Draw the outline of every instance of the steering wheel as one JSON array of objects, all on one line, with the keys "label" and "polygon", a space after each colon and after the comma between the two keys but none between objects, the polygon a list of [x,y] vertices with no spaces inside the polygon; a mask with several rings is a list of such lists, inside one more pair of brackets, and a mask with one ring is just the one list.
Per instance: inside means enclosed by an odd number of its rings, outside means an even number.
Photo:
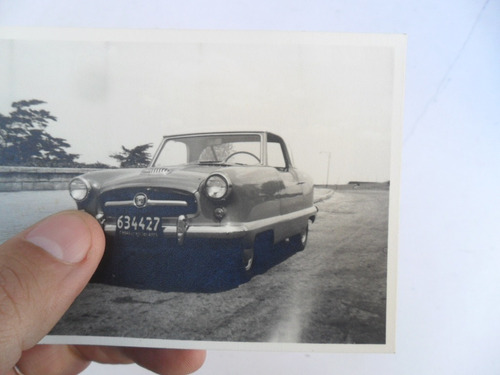
[{"label": "steering wheel", "polygon": [[257,160],[260,164],[260,160],[257,156],[250,152],[246,151],[238,151],[231,154],[227,157],[224,159],[223,163],[225,163],[231,158],[236,155],[241,154],[245,154],[251,156]]}]

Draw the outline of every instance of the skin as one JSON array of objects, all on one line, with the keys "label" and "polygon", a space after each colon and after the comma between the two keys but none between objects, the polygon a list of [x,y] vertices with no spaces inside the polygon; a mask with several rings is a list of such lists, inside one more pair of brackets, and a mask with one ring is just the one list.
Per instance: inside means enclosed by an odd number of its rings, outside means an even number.
[{"label": "skin", "polygon": [[81,373],[92,361],[113,364],[136,363],[158,374],[187,374],[195,371],[204,363],[206,352],[199,350],[184,350],[58,345],[36,345],[54,326],[88,282],[104,253],[105,239],[99,224],[88,214],[77,211],[66,211],[45,219],[10,239],[0,246],[0,323],[0,374],[15,375],[13,368],[15,364],[24,374],[33,375],[41,374],[66,375]]}]

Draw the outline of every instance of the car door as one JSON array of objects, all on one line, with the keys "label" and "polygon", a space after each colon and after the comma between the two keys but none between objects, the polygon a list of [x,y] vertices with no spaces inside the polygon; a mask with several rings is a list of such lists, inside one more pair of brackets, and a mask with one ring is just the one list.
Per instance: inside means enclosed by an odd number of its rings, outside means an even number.
[{"label": "car door", "polygon": [[273,141],[268,141],[267,146],[268,165],[275,168],[282,183],[282,188],[279,193],[280,205],[280,214],[283,215],[296,211],[303,208],[303,187],[304,181],[301,181],[297,172],[293,167],[289,158],[286,147],[280,139]]}]

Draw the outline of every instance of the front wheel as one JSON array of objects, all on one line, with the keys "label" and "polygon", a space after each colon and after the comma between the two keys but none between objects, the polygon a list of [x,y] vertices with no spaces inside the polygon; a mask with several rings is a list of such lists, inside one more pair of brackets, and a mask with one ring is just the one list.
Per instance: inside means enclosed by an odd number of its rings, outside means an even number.
[{"label": "front wheel", "polygon": [[242,259],[243,267],[245,272],[249,272],[253,267],[254,263],[255,253],[253,246],[252,248],[245,249],[243,250]]},{"label": "front wheel", "polygon": [[308,224],[300,233],[290,238],[290,242],[293,247],[294,248],[298,250],[296,251],[301,251],[305,249],[307,243],[308,237]]}]

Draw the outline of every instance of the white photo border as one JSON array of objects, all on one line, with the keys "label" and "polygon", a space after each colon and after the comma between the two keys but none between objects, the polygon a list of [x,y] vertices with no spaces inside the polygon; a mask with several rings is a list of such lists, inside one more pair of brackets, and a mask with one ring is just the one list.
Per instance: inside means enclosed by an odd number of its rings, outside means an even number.
[{"label": "white photo border", "polygon": [[133,338],[121,337],[77,336],[61,336],[49,335],[42,339],[41,344],[68,344],[125,346],[193,349],[281,351],[336,352],[353,352],[394,353],[396,349],[397,271],[397,260],[401,166],[405,63],[407,37],[403,34],[356,34],[288,31],[221,31],[189,30],[144,30],[122,29],[76,29],[54,28],[0,28],[0,40],[57,41],[76,41],[156,43],[246,43],[279,44],[297,44],[386,47],[394,48],[394,77],[392,117],[390,182],[388,244],[386,326],[386,343],[373,345],[357,344],[311,344],[247,342],[223,342]]}]

